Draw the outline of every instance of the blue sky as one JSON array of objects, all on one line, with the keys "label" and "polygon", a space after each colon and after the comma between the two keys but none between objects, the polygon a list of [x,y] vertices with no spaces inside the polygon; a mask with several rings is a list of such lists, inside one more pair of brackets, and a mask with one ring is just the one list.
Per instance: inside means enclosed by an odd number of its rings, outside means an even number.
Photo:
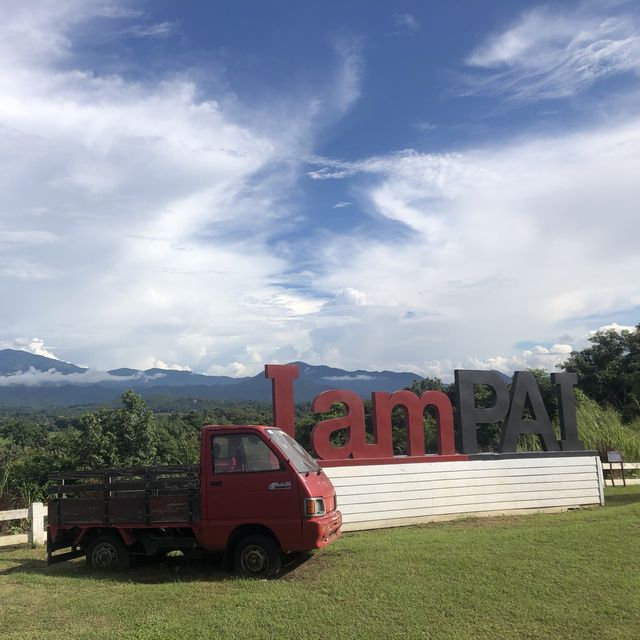
[{"label": "blue sky", "polygon": [[0,294],[5,304],[0,321],[0,346],[21,348],[104,370],[118,366],[184,368],[213,374],[254,375],[264,363],[302,360],[347,368],[400,369],[448,378],[455,367],[512,370],[538,365],[551,370],[600,327],[638,324],[640,256],[637,250],[640,152],[640,11],[636,3],[620,1],[542,3],[532,2],[202,2],[71,0],[63,2],[6,3],[0,28]]}]

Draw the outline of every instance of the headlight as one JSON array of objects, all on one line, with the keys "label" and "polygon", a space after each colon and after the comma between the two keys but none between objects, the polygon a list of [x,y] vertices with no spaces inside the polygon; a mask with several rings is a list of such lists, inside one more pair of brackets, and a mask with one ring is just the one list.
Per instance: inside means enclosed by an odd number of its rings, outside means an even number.
[{"label": "headlight", "polygon": [[304,509],[306,517],[321,516],[326,514],[324,499],[321,497],[316,497],[312,498],[305,498],[305,509]]}]

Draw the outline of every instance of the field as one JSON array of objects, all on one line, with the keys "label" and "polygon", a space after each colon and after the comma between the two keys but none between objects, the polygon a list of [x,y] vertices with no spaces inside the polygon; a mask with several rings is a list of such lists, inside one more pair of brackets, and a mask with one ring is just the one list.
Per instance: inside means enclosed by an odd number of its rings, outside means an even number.
[{"label": "field", "polygon": [[607,489],[607,506],[562,513],[479,519],[466,519],[430,525],[348,534],[331,547],[293,565],[278,581],[241,580],[219,570],[216,564],[188,563],[177,557],[161,563],[145,563],[125,573],[107,577],[90,573],[80,560],[47,568],[43,549],[0,549],[0,635],[4,640],[23,638],[235,638],[239,639],[262,638],[519,638],[638,638],[640,634],[640,486]]}]

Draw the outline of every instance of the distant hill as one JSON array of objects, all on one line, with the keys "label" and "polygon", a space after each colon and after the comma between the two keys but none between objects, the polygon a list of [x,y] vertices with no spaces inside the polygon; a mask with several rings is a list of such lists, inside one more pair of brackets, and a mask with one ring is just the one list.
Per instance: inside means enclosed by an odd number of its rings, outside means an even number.
[{"label": "distant hill", "polygon": [[0,351],[0,376],[26,372],[30,369],[43,372],[54,370],[62,374],[81,373],[88,370],[69,363],[20,350],[8,349],[4,349]]},{"label": "distant hill", "polygon": [[[15,407],[80,406],[111,403],[126,389],[133,389],[147,400],[155,397],[200,400],[225,400],[259,402],[271,402],[271,381],[264,378],[263,372],[251,377],[210,376],[188,372],[153,368],[143,371],[130,368],[120,368],[105,372],[91,370],[57,360],[18,350],[0,349],[0,405]],[[296,362],[300,369],[300,378],[294,382],[295,400],[299,402],[312,400],[318,393],[331,389],[348,389],[366,398],[373,391],[393,391],[404,388],[422,377],[409,372],[347,370]]]}]

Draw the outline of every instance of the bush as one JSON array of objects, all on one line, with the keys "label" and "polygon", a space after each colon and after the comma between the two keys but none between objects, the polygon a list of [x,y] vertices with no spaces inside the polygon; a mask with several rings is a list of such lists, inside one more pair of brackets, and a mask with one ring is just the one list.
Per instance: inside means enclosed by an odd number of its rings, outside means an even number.
[{"label": "bush", "polygon": [[577,389],[577,420],[580,437],[587,449],[597,450],[603,455],[609,450],[617,450],[622,451],[625,461],[632,462],[640,462],[640,419],[628,424],[624,424],[620,413],[611,407],[602,407]]}]

